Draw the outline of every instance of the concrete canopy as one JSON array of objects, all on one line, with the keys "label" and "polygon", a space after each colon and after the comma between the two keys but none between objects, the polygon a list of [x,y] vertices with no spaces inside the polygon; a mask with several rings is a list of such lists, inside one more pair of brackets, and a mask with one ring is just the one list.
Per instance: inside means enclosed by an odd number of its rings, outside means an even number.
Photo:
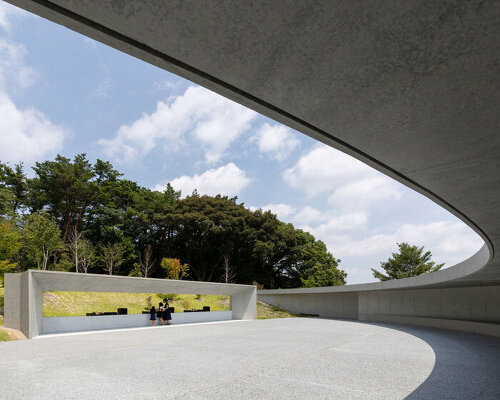
[{"label": "concrete canopy", "polygon": [[[147,0],[130,2],[83,0],[7,0],[12,3],[136,57],[189,79],[353,156],[430,198],[453,213],[482,236],[486,244],[475,256],[455,267],[425,277],[366,285],[365,290],[423,287],[448,287],[498,285],[500,280],[500,223],[499,200],[500,196],[500,75],[500,2],[475,0],[407,2],[393,1],[352,2],[270,1],[216,2]],[[347,287],[328,290],[359,290]]]}]

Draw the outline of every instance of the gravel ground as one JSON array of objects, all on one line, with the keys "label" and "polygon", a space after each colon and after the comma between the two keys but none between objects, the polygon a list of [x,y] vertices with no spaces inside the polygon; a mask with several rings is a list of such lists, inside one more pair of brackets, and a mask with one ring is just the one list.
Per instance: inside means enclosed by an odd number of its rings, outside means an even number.
[{"label": "gravel ground", "polygon": [[305,399],[500,399],[500,340],[484,336],[425,328],[314,318],[292,318],[249,321],[234,321],[49,336],[31,340],[0,343],[0,396],[2,400],[21,399]]}]

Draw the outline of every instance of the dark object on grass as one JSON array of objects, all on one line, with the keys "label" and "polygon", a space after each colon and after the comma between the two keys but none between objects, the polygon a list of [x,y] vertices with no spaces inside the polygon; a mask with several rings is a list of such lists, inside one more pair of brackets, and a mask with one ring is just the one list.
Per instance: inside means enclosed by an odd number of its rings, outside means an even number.
[{"label": "dark object on grass", "polygon": [[96,316],[97,315],[96,312],[89,312],[91,313],[86,313],[86,316]]},{"label": "dark object on grass", "polygon": [[142,311],[142,314],[149,314],[152,312],[148,311]]},{"label": "dark object on grass", "polygon": [[210,306],[204,306],[203,309],[203,311],[208,311],[209,313],[210,309]]},{"label": "dark object on grass", "polygon": [[117,315],[117,312],[104,312],[103,315]]},{"label": "dark object on grass", "polygon": [[117,314],[120,315],[127,315],[128,313],[128,309],[126,308],[117,308]]}]

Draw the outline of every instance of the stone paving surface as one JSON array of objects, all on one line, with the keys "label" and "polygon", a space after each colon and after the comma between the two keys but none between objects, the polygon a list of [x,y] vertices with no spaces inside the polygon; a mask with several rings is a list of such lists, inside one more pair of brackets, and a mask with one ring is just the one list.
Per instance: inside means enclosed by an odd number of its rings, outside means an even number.
[{"label": "stone paving surface", "polygon": [[372,324],[353,321],[307,318],[240,321],[159,327],[44,337],[33,340],[0,343],[0,396],[1,400],[20,399],[316,399],[500,399],[500,340],[491,337],[400,325]]}]

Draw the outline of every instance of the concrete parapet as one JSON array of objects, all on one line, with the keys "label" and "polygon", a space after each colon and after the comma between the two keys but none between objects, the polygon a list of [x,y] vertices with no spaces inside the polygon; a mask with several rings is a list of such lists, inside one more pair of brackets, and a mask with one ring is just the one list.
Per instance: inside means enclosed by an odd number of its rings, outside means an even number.
[{"label": "concrete parapet", "polygon": [[[43,334],[69,332],[76,332],[94,330],[116,329],[127,328],[151,326],[150,314],[133,314],[129,315],[114,315],[92,316],[58,317],[43,318]],[[181,324],[203,322],[224,321],[232,319],[232,311],[214,311],[211,312],[172,313],[172,324],[178,325]]]},{"label": "concrete parapet", "polygon": [[258,292],[258,299],[266,303],[281,307],[292,312],[301,313],[317,314],[322,317],[345,318],[351,318],[365,321],[399,323],[418,325],[485,334],[500,337],[500,286],[481,286],[477,287],[464,287],[368,291],[359,291],[348,293],[341,292],[333,293],[302,293],[299,288],[293,295],[288,289],[285,294],[277,294],[278,290]]},{"label": "concrete parapet", "polygon": [[43,291],[115,292],[124,293],[179,293],[230,295],[232,304],[232,319],[256,319],[256,287],[252,285],[229,284],[193,281],[186,281],[89,274],[81,274],[64,272],[29,270],[21,274],[6,274],[5,287],[6,299],[5,312],[8,317],[5,322],[5,327],[19,329],[30,339],[44,333],[43,304]]}]

